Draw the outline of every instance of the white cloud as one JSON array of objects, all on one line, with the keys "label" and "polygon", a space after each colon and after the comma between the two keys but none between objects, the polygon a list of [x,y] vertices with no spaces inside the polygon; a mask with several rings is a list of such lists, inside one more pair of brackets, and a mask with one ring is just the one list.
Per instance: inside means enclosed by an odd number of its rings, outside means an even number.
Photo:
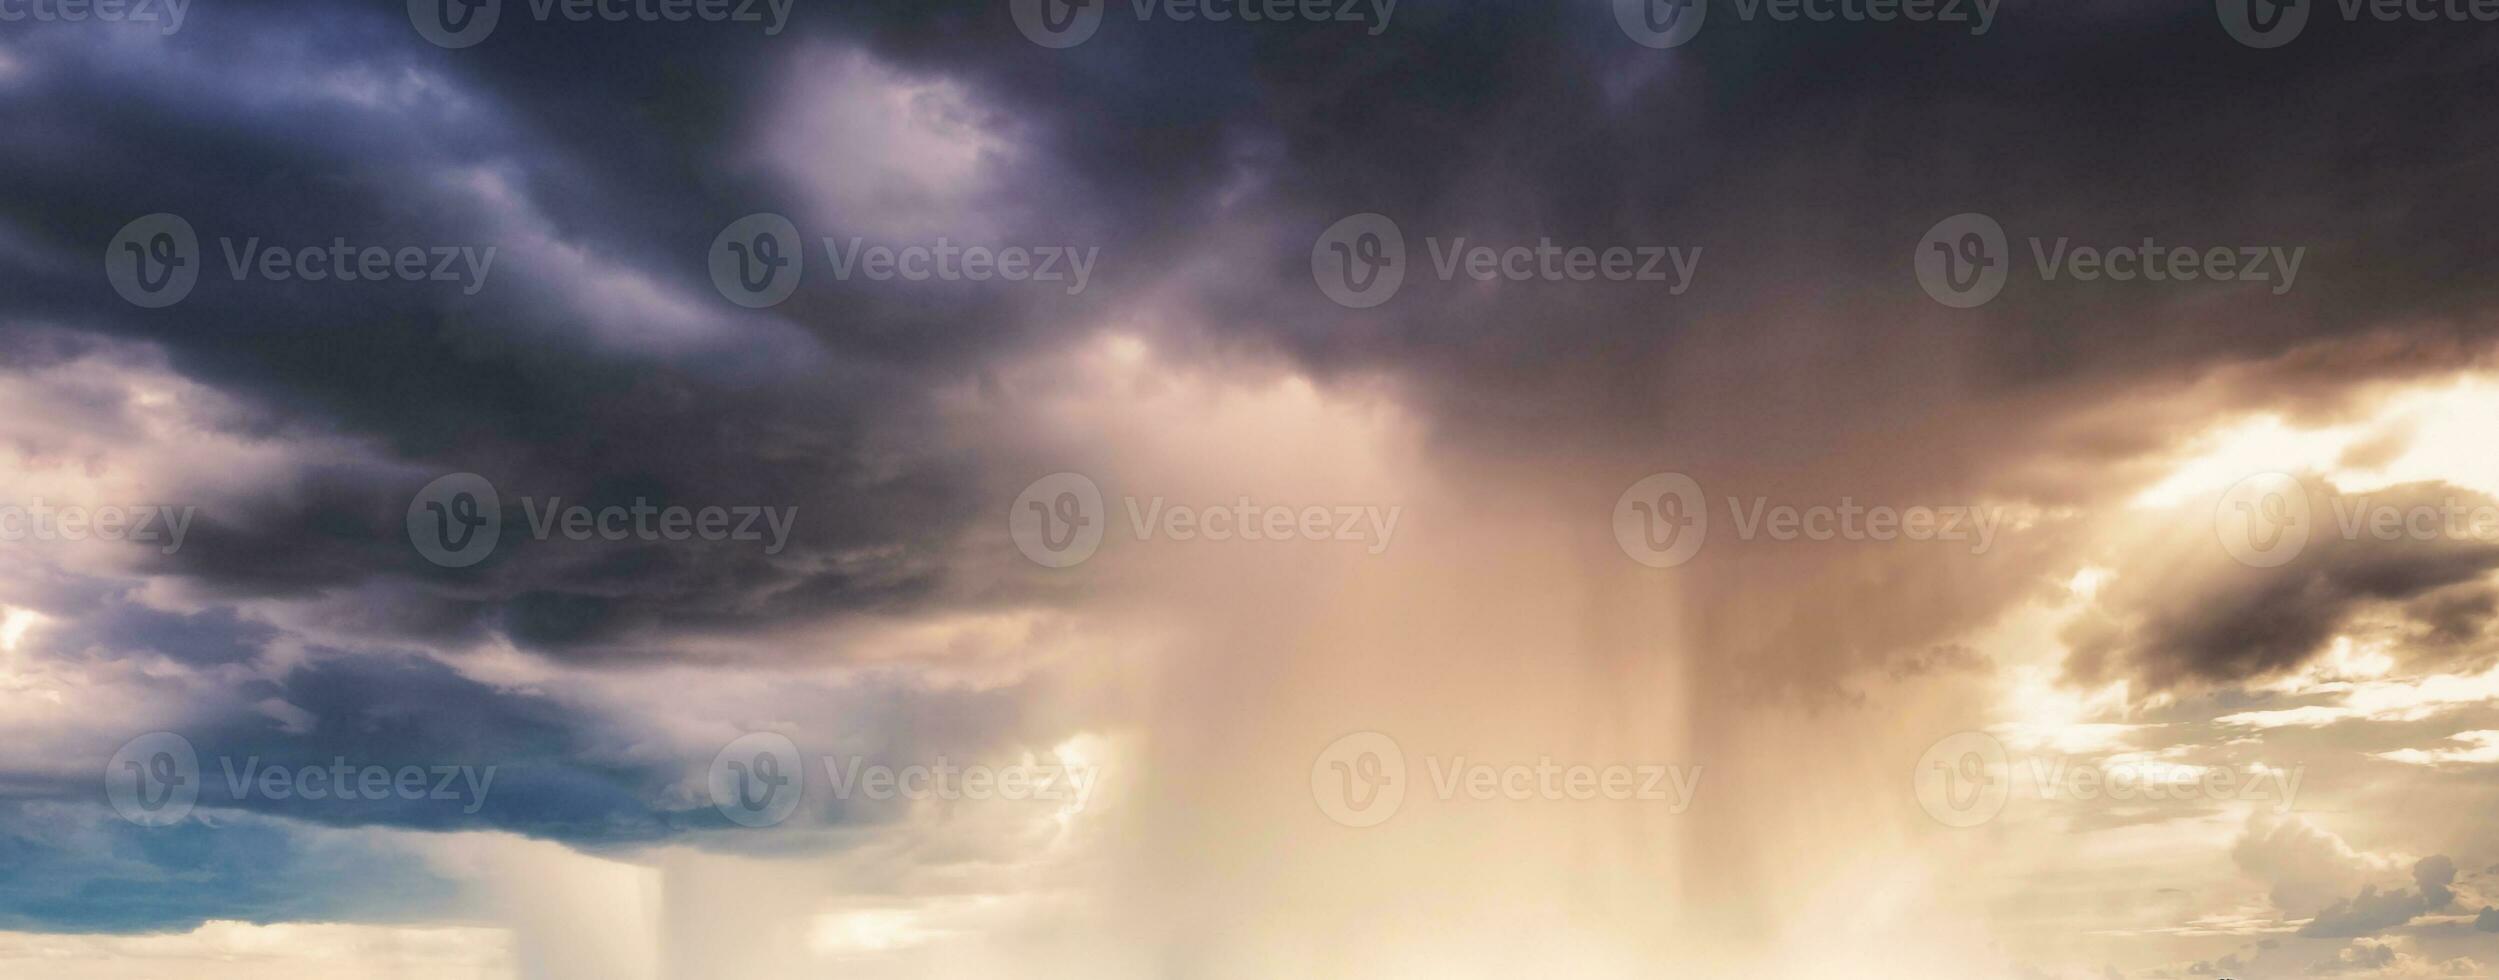
[{"label": "white cloud", "polygon": [[187,980],[399,980],[420,976],[432,980],[509,980],[517,975],[508,931],[484,926],[394,926],[336,923],[285,923],[262,925],[231,921],[210,921],[187,933],[136,935],[73,935],[0,932],[0,975],[58,980],[156,980],[177,976]]}]

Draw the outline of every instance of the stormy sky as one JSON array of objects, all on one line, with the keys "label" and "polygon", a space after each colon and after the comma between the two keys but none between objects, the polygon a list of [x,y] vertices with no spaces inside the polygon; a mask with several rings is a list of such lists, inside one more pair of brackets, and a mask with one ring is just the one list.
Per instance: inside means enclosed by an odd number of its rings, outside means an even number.
[{"label": "stormy sky", "polygon": [[2499,360],[2499,22],[2468,3],[1266,0],[485,0],[0,0],[0,928],[0,976],[465,978],[1703,976],[2148,978],[2499,975]]}]

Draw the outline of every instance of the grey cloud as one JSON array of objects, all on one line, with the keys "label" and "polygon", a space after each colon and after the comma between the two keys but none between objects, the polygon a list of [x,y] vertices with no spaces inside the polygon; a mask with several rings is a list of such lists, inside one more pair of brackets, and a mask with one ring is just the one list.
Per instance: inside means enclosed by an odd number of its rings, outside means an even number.
[{"label": "grey cloud", "polygon": [[[2185,518],[2173,530],[2188,546],[2121,572],[2113,588],[2064,630],[2072,649],[2067,671],[2087,684],[2131,675],[2153,691],[2191,683],[2225,683],[2258,678],[2297,667],[2323,648],[2334,634],[2363,613],[2380,612],[2413,624],[2426,635],[2419,656],[2470,652],[2458,643],[2476,637],[2494,598],[2483,577],[2499,566],[2499,543],[2445,535],[2381,540],[2368,534],[2344,535],[2336,507],[2358,508],[2365,498],[2334,494],[2310,477],[2311,538],[2289,563],[2270,568],[2251,567],[2230,559],[2214,539],[2210,506],[2184,508]],[[2492,503],[2481,494],[2440,484],[2411,484],[2369,494],[2367,507],[2432,507],[2457,499],[2469,506]]]},{"label": "grey cloud", "polygon": [[2432,856],[2417,863],[2413,871],[2416,889],[2380,893],[2375,886],[2365,886],[2358,895],[2326,907],[2297,931],[2303,937],[2322,938],[2367,936],[2406,924],[2419,916],[2444,909],[2452,903],[2454,894],[2450,887],[2457,873],[2453,861],[2445,856]]},{"label": "grey cloud", "polygon": [[2377,971],[2395,964],[2400,955],[2391,945],[2359,942],[2338,952],[2334,958],[2314,963],[2304,971],[2309,975],[2331,975]]}]

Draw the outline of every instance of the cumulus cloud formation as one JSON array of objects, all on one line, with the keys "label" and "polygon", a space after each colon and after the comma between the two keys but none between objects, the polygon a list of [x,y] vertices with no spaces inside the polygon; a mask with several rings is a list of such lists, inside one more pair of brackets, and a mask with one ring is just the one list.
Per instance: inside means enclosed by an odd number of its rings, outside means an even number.
[{"label": "cumulus cloud formation", "polygon": [[2380,893],[2374,885],[2364,886],[2357,896],[2330,904],[2300,929],[2299,935],[2310,937],[2347,937],[2369,935],[2406,924],[2423,914],[2443,910],[2453,902],[2454,894],[2450,887],[2456,878],[2454,861],[2442,855],[2422,859],[2412,870],[2416,888]]},{"label": "cumulus cloud formation", "polygon": [[2358,851],[2337,836],[2297,816],[2277,820],[2260,814],[2250,818],[2249,825],[2231,849],[2232,859],[2241,870],[2267,883],[2269,900],[2278,908],[2299,915],[2312,915],[2356,888],[2370,875],[2389,869],[2387,860]]}]

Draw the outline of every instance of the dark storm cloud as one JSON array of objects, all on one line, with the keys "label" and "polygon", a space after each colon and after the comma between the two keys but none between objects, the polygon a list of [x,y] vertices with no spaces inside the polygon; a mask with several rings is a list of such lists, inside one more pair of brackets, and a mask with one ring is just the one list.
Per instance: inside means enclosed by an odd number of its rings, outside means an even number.
[{"label": "dark storm cloud", "polygon": [[[2055,420],[2139,383],[2384,328],[2474,345],[2494,287],[2494,192],[2455,152],[2499,138],[2485,95],[2499,68],[2470,32],[2316,27],[2297,48],[2257,53],[2229,43],[2204,5],[2011,4],[1986,38],[1909,26],[1714,23],[1693,45],[1661,53],[1630,43],[1602,4],[1408,3],[1380,36],[1332,26],[1108,22],[1090,44],[1054,53],[1018,36],[1002,2],[810,5],[781,38],[718,25],[507,23],[485,45],[451,52],[421,41],[396,0],[354,4],[220,3],[158,42],[58,27],[2,33],[0,193],[0,356],[23,368],[75,356],[57,330],[156,344],[174,370],[250,406],[211,428],[280,442],[318,433],[352,447],[203,513],[187,548],[157,563],[233,606],[177,615],[91,598],[66,636],[210,669],[250,662],[271,638],[238,604],[345,592],[365,606],[361,625],[416,646],[502,637],[572,664],[644,666],[690,634],[749,634],[838,614],[976,601],[948,593],[958,532],[996,516],[977,460],[944,440],[936,387],[1000,391],[999,366],[1069,345],[1128,305],[1166,347],[1203,359],[1278,357],[1321,378],[1392,374],[1441,445],[1549,458],[1582,450],[1740,470],[1742,479],[1839,494],[1968,488]],[[975,201],[1010,237],[1072,239],[1104,250],[1096,285],[1081,297],[811,279],[783,306],[751,313],[713,294],[702,251],[723,224],[753,211],[810,212],[807,180],[753,159],[811,50],[857,46],[898,69],[960,84],[980,124],[1018,147],[1009,195]],[[192,737],[213,758],[500,767],[482,807],[208,797],[206,805],[313,824],[511,831],[591,847],[674,839],[720,818],[673,792],[693,760],[636,753],[626,735],[556,699],[481,685],[414,654],[328,651],[211,706]],[[1719,669],[1770,690],[1821,687],[1830,663],[1875,664],[1990,620],[1996,598],[2039,589],[2050,543],[2033,538],[1984,563],[1930,556],[1908,600],[1885,568],[1761,560],[1695,585],[1699,647],[1732,653],[1695,687],[1733,712]],[[2307,562],[2174,596],[2139,595],[2130,632],[2103,640],[2097,664],[2153,679],[2236,678],[2294,665],[2360,606],[2409,602],[2442,635],[2474,631],[2490,598],[2450,591],[2499,562],[2485,550],[2322,548]],[[91,850],[40,837],[48,812],[0,825],[22,857],[1,900],[30,927],[171,928],[203,916],[388,917],[260,864],[294,848],[184,825],[165,835],[115,827]],[[214,274],[222,239],[501,247],[494,275],[472,294],[447,283],[236,283],[212,274],[177,308],[141,311],[113,295],[97,258],[125,221],[162,210],[192,221]],[[2228,285],[2041,282],[2027,270],[2029,238],[2307,248],[2300,286],[2283,297]],[[1427,237],[1492,244],[1679,245],[1706,249],[1693,289],[1432,280]],[[792,546],[525,540],[524,498],[797,508]],[[1979,311],[1937,306],[1908,271],[1918,236],[1946,214],[1990,212],[2013,234],[2017,282]],[[476,567],[436,569],[407,546],[402,518],[417,489],[445,472],[478,472],[503,492],[506,545]],[[1407,235],[1411,278],[1398,298],[1367,312],[1330,305],[1307,267],[1313,239],[1338,217],[1385,212]],[[2246,398],[2299,397],[2353,378],[2342,347]],[[862,753],[915,759],[915,714],[861,717],[885,739]],[[953,707],[977,733],[1013,709],[1005,695]],[[2050,500],[2097,474],[2081,465],[2024,489]],[[2100,447],[2117,457],[2159,442],[2119,423]],[[1962,673],[1957,656],[1913,657],[1897,674]],[[825,145],[821,167],[836,172],[879,147]],[[102,397],[58,406],[104,426],[117,407]],[[818,798],[818,824],[882,816]],[[92,801],[92,776],[44,790]],[[845,656],[774,644],[753,657]],[[2406,364],[2446,363],[2425,343]]]},{"label": "dark storm cloud", "polygon": [[51,639],[59,647],[74,650],[93,650],[115,654],[140,653],[160,654],[179,661],[202,666],[243,662],[258,656],[279,631],[265,624],[242,620],[231,608],[216,608],[188,614],[169,613],[118,600],[83,608],[55,610],[72,618],[69,625]]},{"label": "dark storm cloud", "polygon": [[2467,533],[2451,533],[2443,517],[2434,533],[2380,536],[2372,526],[2346,524],[2386,508],[2404,514],[2423,508],[2441,515],[2450,504],[2469,509],[2492,503],[2483,495],[2438,483],[2408,484],[2365,495],[2336,493],[2320,480],[2310,479],[2310,540],[2294,559],[2272,568],[2252,567],[2226,557],[2214,534],[2208,505],[2172,531],[2183,544],[2137,559],[2160,564],[2121,577],[2093,608],[2068,626],[2069,672],[2085,682],[2133,675],[2155,690],[2189,682],[2228,682],[2257,678],[2296,667],[2321,650],[2334,635],[2363,614],[2383,615],[2409,628],[2411,655],[2431,659],[2470,649],[2460,643],[2478,638],[2493,597],[2484,577],[2499,564],[2499,543]]},{"label": "dark storm cloud", "polygon": [[[176,371],[231,393],[263,414],[225,427],[243,435],[326,430],[379,447],[380,458],[331,460],[264,494],[207,512],[175,569],[233,595],[299,595],[379,577],[429,579],[394,601],[436,608],[435,627],[504,625],[549,651],[611,639],[674,617],[720,626],[734,608],[746,623],[917,596],[933,575],[923,551],[966,513],[954,460],[881,448],[918,442],[913,372],[978,330],[936,331],[845,315],[798,327],[721,302],[701,273],[702,250],[721,223],[780,195],[732,186],[701,194],[730,150],[667,119],[703,117],[711,103],[682,78],[741,76],[693,69],[734,56],[667,49],[585,41],[569,82],[491,79],[491,63],[424,45],[397,4],[364,9],[236,6],[147,45],[56,29],[10,46],[22,72],[0,109],[27,149],[0,164],[14,195],[4,218],[28,249],[14,319],[112,331],[162,345]],[[542,561],[543,548],[455,578],[419,564],[400,530],[408,500],[433,474],[483,472],[510,494],[573,500],[798,507],[792,544],[779,563],[748,549],[578,547],[568,560]],[[500,245],[503,258],[474,297],[447,283],[228,282],[223,245],[274,244]],[[154,210],[181,213],[202,235],[203,284],[172,310],[136,310],[105,289],[95,258],[122,223]],[[597,290],[619,285],[675,288],[689,303],[651,313],[662,322],[619,325]],[[563,265],[567,247],[610,264],[608,279]],[[532,266],[514,232],[558,241]],[[542,72],[568,67],[543,51],[511,57]],[[1001,319],[978,303],[955,311],[974,323]],[[655,331],[670,348],[662,355],[631,349]],[[921,354],[872,347],[928,338]],[[691,103],[678,110],[648,101],[661,93]]]},{"label": "dark storm cloud", "polygon": [[[669,838],[687,828],[689,811],[704,811],[693,823],[709,822],[709,803],[673,790],[707,760],[678,758],[645,745],[646,736],[538,693],[494,688],[459,676],[435,661],[411,654],[314,650],[310,661],[273,678],[216,687],[199,680],[182,689],[181,720],[169,726],[197,752],[197,813],[185,823],[223,823],[231,813],[281,817],[312,824],[449,831],[498,830],[593,847]],[[10,781],[30,798],[102,805],[109,757],[140,731],[106,727],[82,735],[67,775],[51,772],[12,774]],[[324,774],[309,794],[289,786],[273,792],[262,780],[341,765],[397,774],[411,766],[425,773],[424,793],[329,786],[337,778]],[[176,652],[175,661],[201,662]]]},{"label": "dark storm cloud", "polygon": [[[1320,373],[1386,367],[1421,381],[1442,416],[1488,436],[1527,431],[1538,441],[1829,439],[1853,411],[1896,401],[1886,389],[1926,381],[1884,348],[1942,346],[1977,366],[1982,389],[2109,372],[2163,371],[2419,318],[2480,313],[2488,279],[2453,276],[2487,236],[2488,194],[2420,173],[2449,154],[2444,142],[2403,135],[2448,126],[2488,128],[2447,82],[2488,68],[2463,32],[2338,31],[2292,51],[2249,52],[2223,38],[2208,8],[2009,6],[1996,33],[1977,39],[1922,29],[1714,22],[1697,42],[1667,53],[1627,44],[1600,4],[1470,5],[1408,9],[1377,39],[1302,29],[1108,23],[1097,40],[1065,54],[1026,50],[951,21],[878,42],[969,76],[1041,83],[985,87],[989,98],[1124,150],[1151,120],[1158,150],[1085,173],[1148,188],[1131,197],[1167,204],[1166,173],[1201,174],[1224,151],[1264,180],[1225,220],[1262,229],[1264,261],[1196,278],[1208,318],[1285,348]],[[2022,282],[1979,312],[1944,311],[1919,292],[1906,270],[1916,238],[1935,220],[1964,209],[1994,213],[2016,238],[2300,245],[2313,252],[2302,287],[2281,298],[2218,287]],[[1681,243],[1709,249],[1697,287],[1671,300],[1652,289],[1421,282],[1425,234],[1490,242]],[[1409,237],[1409,285],[1383,308],[1337,310],[1307,286],[1308,244],[1334,218],[1366,209],[1389,214]],[[1702,433],[1663,412],[1699,409],[1656,389],[1669,377],[1723,400]],[[2438,205],[2391,210],[2367,207],[2379,194]],[[1165,75],[1172,50],[1201,64]],[[2148,66],[2141,72],[2107,72],[2109,58]],[[1165,226],[1198,212],[1163,210]],[[1795,356],[1749,357],[1763,345]]]},{"label": "dark storm cloud", "polygon": [[[510,629],[536,649],[606,656],[649,651],[653,632],[930,599],[945,579],[938,546],[987,510],[966,492],[978,463],[924,448],[931,386],[1073,335],[1120,300],[1158,289],[1220,332],[1195,340],[1281,352],[1321,375],[1388,368],[1407,378],[1457,439],[1666,444],[1703,459],[1783,444],[1800,459],[1926,403],[1901,391],[1919,358],[1949,349],[1986,389],[2090,373],[2160,371],[2398,321],[2478,312],[2488,193],[2420,171],[2453,144],[2400,135],[2435,130],[2464,141],[2494,124],[2455,94],[2486,67],[2453,32],[2331,31],[2286,52],[2242,51],[2202,11],[2100,10],[2014,5],[1984,38],[1909,26],[1716,23],[1692,45],[1661,53],[1629,43],[1601,4],[1407,6],[1378,37],[1336,25],[1175,23],[1115,17],[1086,46],[1050,52],[1022,39],[1000,3],[803,8],[780,37],[728,25],[543,23],[515,14],[479,47],[444,51],[419,39],[396,2],[345,6],[230,4],[151,45],[49,29],[11,45],[25,66],[0,111],[25,148],[0,164],[24,281],[14,313],[163,343],[180,371],[384,448],[391,459],[339,467],[239,515],[210,515],[183,571],[227,588],[282,593],[410,572],[392,513],[414,470],[481,473],[516,492],[574,496],[630,485],[694,504],[745,496],[802,510],[794,560],[697,547],[640,550],[611,564],[509,562],[452,603],[423,588],[407,600]],[[965,85],[977,113],[1019,144],[1010,227],[1098,244],[1106,254],[1098,287],[1075,299],[813,279],[778,311],[738,311],[709,293],[700,250],[726,221],[754,210],[803,211],[804,187],[750,159],[805,51],[856,44],[897,67]],[[2019,236],[2309,246],[2309,272],[2289,297],[2214,287],[2024,282],[1979,312],[1936,307],[1906,272],[1914,241],[1936,217],[1987,210]],[[499,274],[473,297],[432,282],[359,287],[209,281],[173,312],[127,308],[104,287],[93,257],[124,221],[158,209],[182,213],[208,237],[504,245]],[[1421,274],[1425,238],[1705,246],[1693,291],[1414,280],[1388,307],[1355,313],[1327,304],[1307,274],[1310,240],[1334,218],[1370,209],[1397,219]],[[695,303],[646,329],[685,334],[663,357],[619,343],[589,280],[516,256],[515,228],[533,229]],[[1744,352],[1762,343],[1799,352],[1786,369]],[[509,187],[500,211],[470,194],[481,179]],[[2108,73],[2114,56],[2166,69]],[[2285,119],[2294,96],[2327,109]]]},{"label": "dark storm cloud", "polygon": [[[561,840],[615,842],[667,836],[673,828],[660,808],[665,787],[682,773],[678,761],[630,757],[630,736],[544,696],[495,689],[463,678],[427,658],[383,655],[340,657],[328,651],[324,658],[238,693],[259,704],[275,698],[291,709],[278,715],[238,716],[201,727],[191,738],[203,758],[200,805],[239,808],[311,822],[345,826],[378,825],[441,830],[507,830]],[[337,799],[275,798],[249,787],[237,798],[232,779],[257,767],[289,769],[325,767],[342,758],[355,765],[388,769],[458,767],[496,770],[489,785],[455,799]]]}]

